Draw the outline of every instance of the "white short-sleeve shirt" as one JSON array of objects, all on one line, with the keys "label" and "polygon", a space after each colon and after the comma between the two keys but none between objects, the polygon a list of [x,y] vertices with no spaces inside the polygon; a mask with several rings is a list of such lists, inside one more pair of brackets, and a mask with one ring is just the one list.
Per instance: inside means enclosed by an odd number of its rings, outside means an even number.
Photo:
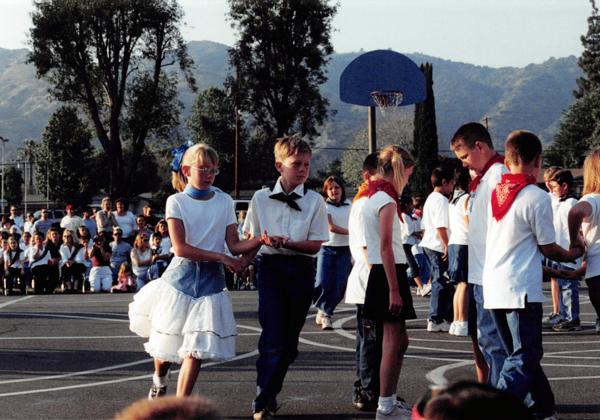
[{"label": "white short-sleeve shirt", "polygon": [[[387,205],[393,204],[395,213],[397,208],[395,200],[386,193],[382,191],[378,191],[369,198],[365,204],[362,212],[361,212],[367,246],[368,264],[382,264],[380,241],[380,210]],[[401,239],[401,230],[399,218],[397,216],[393,218],[392,235],[392,246],[394,258],[396,264],[406,264],[407,262]]]},{"label": "white short-sleeve shirt", "polygon": [[[309,240],[326,242],[329,238],[326,204],[322,196],[314,191],[304,189],[304,185],[300,185],[292,191],[301,196],[296,201],[301,210],[301,212],[291,208],[285,203],[268,197],[283,191],[279,179],[273,188],[264,188],[256,192],[251,200],[244,224],[243,231],[255,237],[260,235],[266,230],[269,235],[281,236],[286,237],[292,242]],[[313,258],[317,255],[305,254],[285,248],[274,249],[263,245],[258,253],[263,254],[305,255]]]},{"label": "white short-sleeve shirt", "polygon": [[487,243],[483,277],[484,308],[489,309],[509,309],[524,308],[526,302],[544,302],[542,290],[542,255],[538,246],[555,243],[555,234],[552,219],[552,205],[547,193],[534,185],[528,185],[519,192],[511,207],[499,222],[491,216],[491,206],[489,206],[487,228]]},{"label": "white short-sleeve shirt", "polygon": [[585,278],[595,277],[600,275],[600,193],[592,193],[591,194],[587,194],[580,199],[581,202],[587,202],[592,208],[592,212],[589,218],[584,219],[582,226],[582,230],[587,248],[585,259],[587,264]]},{"label": "white short-sleeve shirt", "polygon": [[167,199],[166,208],[166,219],[172,218],[182,220],[185,230],[185,242],[190,245],[199,249],[221,253],[225,253],[225,239],[227,226],[236,223],[233,200],[228,194],[215,190],[214,196],[207,200],[197,200],[184,193],[179,193],[172,195]]},{"label": "white short-sleeve shirt", "polygon": [[362,211],[368,199],[367,197],[362,197],[355,201],[352,205],[349,217],[348,227],[349,231],[349,245],[354,263],[348,278],[346,291],[345,302],[349,304],[364,304],[365,294],[369,272],[369,267],[366,257],[366,242],[363,223],[362,222]]},{"label": "white short-sleeve shirt", "polygon": [[449,203],[447,198],[439,192],[432,192],[428,197],[424,205],[423,212],[423,216],[421,224],[424,230],[424,236],[419,246],[430,249],[442,253],[446,250],[441,239],[438,235],[437,228],[449,228]]},{"label": "white short-sleeve shirt", "polygon": [[113,215],[119,226],[122,230],[122,238],[130,238],[135,228],[136,228],[135,217],[131,211],[126,211],[126,213],[122,216],[117,213],[117,211],[113,211]]},{"label": "white short-sleeve shirt", "polygon": [[451,202],[449,206],[449,228],[450,232],[449,237],[449,244],[464,245],[468,245],[468,227],[466,219],[467,214],[467,210],[465,205],[469,195],[465,193],[456,200]]},{"label": "white short-sleeve shirt", "polygon": [[[328,215],[330,215],[333,223],[338,226],[347,229],[348,227],[348,222],[351,209],[351,202],[347,199],[344,205],[338,206],[334,206],[333,204],[327,203],[326,204]],[[329,231],[329,241],[322,244],[325,246],[349,246],[349,236]]]},{"label": "white short-sleeve shirt", "polygon": [[468,283],[482,285],[483,275],[483,269],[486,252],[486,245],[488,209],[490,207],[491,195],[497,184],[501,179],[502,174],[509,172],[504,164],[497,163],[492,165],[484,175],[479,184],[476,190],[470,193],[471,197],[468,204],[469,223],[468,246]]},{"label": "white short-sleeve shirt", "polygon": [[[568,225],[568,214],[570,210],[578,201],[574,198],[568,198],[564,200],[557,200],[556,207],[553,212],[553,219],[556,236],[556,243],[565,249],[569,249],[570,245],[570,239]],[[560,264],[573,268],[579,267],[581,263],[579,259],[575,263],[569,262],[563,262]]]}]

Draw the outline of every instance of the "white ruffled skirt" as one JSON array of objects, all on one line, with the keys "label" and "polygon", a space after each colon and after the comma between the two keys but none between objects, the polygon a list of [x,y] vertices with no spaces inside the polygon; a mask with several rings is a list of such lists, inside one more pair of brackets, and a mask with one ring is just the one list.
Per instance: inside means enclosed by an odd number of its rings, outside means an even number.
[{"label": "white ruffled skirt", "polygon": [[[145,349],[152,357],[169,362],[180,363],[189,356],[203,360],[227,360],[235,357],[235,346],[236,326],[229,292],[225,289],[217,293],[201,296],[196,298],[179,290],[167,281],[162,278],[150,282],[137,293],[129,307],[130,330],[140,336],[150,338],[144,345]],[[175,270],[166,269],[163,277],[189,270],[176,263]]]}]

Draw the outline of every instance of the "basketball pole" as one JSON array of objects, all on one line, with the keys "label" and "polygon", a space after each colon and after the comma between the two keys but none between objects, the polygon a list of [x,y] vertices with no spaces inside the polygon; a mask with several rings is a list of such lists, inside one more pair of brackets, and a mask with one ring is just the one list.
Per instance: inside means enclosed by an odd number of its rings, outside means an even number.
[{"label": "basketball pole", "polygon": [[369,154],[376,152],[377,148],[376,143],[377,145],[376,124],[376,110],[375,106],[369,106],[368,111],[368,132],[369,150]]}]

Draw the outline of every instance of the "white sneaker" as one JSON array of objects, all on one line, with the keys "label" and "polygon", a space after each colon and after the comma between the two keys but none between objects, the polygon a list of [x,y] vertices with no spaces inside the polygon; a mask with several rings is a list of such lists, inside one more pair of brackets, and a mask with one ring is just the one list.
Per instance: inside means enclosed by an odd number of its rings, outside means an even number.
[{"label": "white sneaker", "polygon": [[333,328],[331,318],[325,315],[323,315],[322,318],[321,326],[322,330],[333,330]]},{"label": "white sneaker", "polygon": [[595,332],[598,334],[600,334],[600,319],[597,319],[595,325]]},{"label": "white sneaker", "polygon": [[451,335],[455,335],[454,332],[455,326],[455,322],[452,322],[450,325],[450,327],[448,333]]},{"label": "white sneaker", "polygon": [[322,325],[324,314],[324,313],[319,310],[316,315],[315,320],[316,325]]},{"label": "white sneaker", "polygon": [[454,326],[453,330],[451,326],[451,330],[450,334],[457,336],[461,336],[464,337],[468,336],[468,322],[466,321],[455,321],[451,324]]},{"label": "white sneaker", "polygon": [[430,332],[448,332],[450,329],[450,324],[447,322],[445,320],[439,323],[429,320],[427,326],[427,331]]},{"label": "white sneaker", "polygon": [[421,289],[421,296],[425,297],[431,294],[431,283],[426,283]]},{"label": "white sneaker", "polygon": [[406,409],[395,406],[393,410],[389,414],[385,414],[379,410],[377,410],[375,419],[398,420],[409,420],[412,418],[412,414],[411,410]]},{"label": "white sneaker", "polygon": [[563,321],[564,320],[560,314],[556,313],[552,313],[546,317],[545,316],[542,320],[542,327],[547,328],[551,328],[555,325]]}]

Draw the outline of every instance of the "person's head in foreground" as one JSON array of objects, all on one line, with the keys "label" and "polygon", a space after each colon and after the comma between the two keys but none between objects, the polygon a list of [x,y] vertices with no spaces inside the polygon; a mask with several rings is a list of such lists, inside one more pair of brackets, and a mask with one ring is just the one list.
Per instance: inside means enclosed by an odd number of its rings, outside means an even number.
[{"label": "person's head in foreground", "polygon": [[120,412],[116,414],[114,420],[218,420],[222,419],[211,401],[204,397],[198,396],[181,398],[181,397],[170,396],[152,400],[142,399],[133,403]]}]

